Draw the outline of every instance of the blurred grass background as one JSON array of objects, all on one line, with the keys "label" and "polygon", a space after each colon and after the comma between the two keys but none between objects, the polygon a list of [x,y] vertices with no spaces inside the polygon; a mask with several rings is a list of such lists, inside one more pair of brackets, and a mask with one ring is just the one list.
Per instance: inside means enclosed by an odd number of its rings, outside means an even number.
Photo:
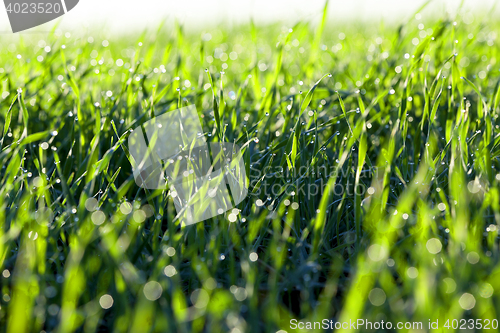
[{"label": "blurred grass background", "polygon": [[[429,319],[445,324],[446,319],[496,319],[499,305],[500,275],[498,240],[500,172],[498,21],[493,13],[475,17],[470,13],[425,20],[419,11],[401,26],[356,22],[341,26],[329,24],[325,14],[316,26],[302,21],[293,26],[247,24],[229,30],[223,26],[200,32],[185,32],[182,26],[113,37],[103,36],[98,30],[82,39],[57,29],[44,40],[26,34],[14,42],[4,35],[0,54],[0,208],[0,323],[2,332],[290,332],[290,318],[309,321],[363,319],[388,322],[423,321],[425,331]],[[251,195],[233,212],[183,229],[174,221],[175,211],[168,189],[153,191],[140,190],[133,180],[126,143],[130,130],[153,117],[189,104],[196,104],[208,140],[243,144]]]}]

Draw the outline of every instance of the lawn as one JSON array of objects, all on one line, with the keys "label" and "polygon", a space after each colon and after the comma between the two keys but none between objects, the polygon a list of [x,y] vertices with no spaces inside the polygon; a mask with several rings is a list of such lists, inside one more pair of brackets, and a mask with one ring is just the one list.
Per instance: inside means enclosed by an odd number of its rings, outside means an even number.
[{"label": "lawn", "polygon": [[[327,318],[331,324],[360,320],[393,324],[380,332],[425,332],[433,321],[445,332],[457,327],[496,330],[500,303],[499,225],[500,221],[500,85],[499,20],[493,11],[481,15],[459,10],[459,15],[422,11],[402,20],[402,25],[353,21],[340,24],[323,17],[313,23],[223,26],[194,31],[173,23],[142,34],[108,35],[97,29],[78,36],[56,29],[49,35],[0,36],[0,332],[320,332],[322,328],[299,330]],[[191,226],[180,226],[169,188],[154,190],[140,189],[134,180],[128,146],[130,131],[152,118],[188,105],[196,105],[207,142],[234,142],[242,147],[250,193],[237,209]],[[375,332],[375,328],[346,326],[340,332]],[[423,323],[400,331],[397,323]]]}]

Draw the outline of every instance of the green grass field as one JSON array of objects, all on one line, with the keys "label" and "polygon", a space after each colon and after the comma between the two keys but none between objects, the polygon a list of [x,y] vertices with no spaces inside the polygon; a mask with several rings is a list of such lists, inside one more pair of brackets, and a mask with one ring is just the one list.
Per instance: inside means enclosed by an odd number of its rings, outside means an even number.
[{"label": "green grass field", "polygon": [[[390,322],[395,326],[379,332],[427,332],[430,319],[446,332],[474,319],[495,333],[500,305],[499,225],[500,221],[500,50],[498,17],[492,14],[447,16],[443,13],[434,19],[417,13],[400,26],[357,22],[334,24],[326,18],[316,24],[220,27],[194,33],[165,27],[139,35],[103,36],[98,29],[82,38],[57,31],[42,40],[34,35],[0,36],[0,332],[301,332],[291,327],[290,320],[346,322],[359,319]],[[191,104],[197,107],[208,141],[230,141],[243,146],[251,193],[236,210],[189,227],[180,227],[168,189],[152,191],[139,188],[134,182],[127,145],[129,130],[163,113]],[[422,328],[396,330],[397,322],[422,322]],[[342,332],[371,332],[377,330],[344,328]]]}]

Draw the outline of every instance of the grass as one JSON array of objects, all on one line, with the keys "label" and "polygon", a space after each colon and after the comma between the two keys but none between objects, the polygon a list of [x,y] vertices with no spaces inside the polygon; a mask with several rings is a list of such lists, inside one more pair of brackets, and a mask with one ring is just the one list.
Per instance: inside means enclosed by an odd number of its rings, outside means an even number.
[{"label": "grass", "polygon": [[[426,332],[429,319],[444,327],[447,319],[497,320],[500,303],[499,227],[500,219],[500,89],[498,23],[492,15],[461,15],[430,19],[424,11],[397,27],[353,22],[343,26],[330,26],[325,18],[315,27],[303,21],[292,27],[244,25],[230,29],[221,26],[201,33],[184,32],[181,26],[135,36],[103,36],[98,30],[79,38],[56,31],[44,40],[23,36],[14,40],[4,35],[0,52],[0,273],[0,324],[2,332],[205,332],[292,332],[290,320],[320,321],[326,318],[342,322],[359,319],[389,322],[421,321]],[[208,140],[236,142],[243,146],[251,194],[238,207],[236,222],[230,222],[226,214],[186,228],[174,221],[175,210],[168,190],[145,191],[135,185],[127,151],[128,131],[155,116],[191,104],[196,104]],[[374,330],[346,328],[345,332]]]}]

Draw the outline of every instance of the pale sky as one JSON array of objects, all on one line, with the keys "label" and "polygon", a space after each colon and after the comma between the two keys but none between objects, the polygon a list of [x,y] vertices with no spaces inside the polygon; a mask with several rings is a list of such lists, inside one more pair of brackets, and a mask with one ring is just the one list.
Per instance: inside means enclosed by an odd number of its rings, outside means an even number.
[{"label": "pale sky", "polygon": [[[193,0],[189,1],[171,0],[81,0],[75,8],[60,19],[62,28],[70,31],[81,30],[83,26],[94,27],[105,25],[107,31],[121,32],[142,30],[147,27],[155,28],[164,17],[173,21],[174,17],[188,28],[216,24],[222,20],[230,24],[234,23],[247,22],[252,18],[258,22],[265,22],[281,20],[292,24],[299,20],[307,20],[318,21],[321,17],[321,11],[324,5],[325,0]],[[347,20],[351,19],[370,20],[403,21],[423,4],[424,0],[331,0],[329,8],[329,20]],[[454,13],[461,0],[434,0],[426,11],[428,13],[442,13],[446,10]],[[489,10],[497,0],[465,0],[466,7],[472,10]],[[9,31],[8,21],[5,9],[0,5],[0,31]],[[53,23],[48,23],[38,29],[48,31]]]}]

